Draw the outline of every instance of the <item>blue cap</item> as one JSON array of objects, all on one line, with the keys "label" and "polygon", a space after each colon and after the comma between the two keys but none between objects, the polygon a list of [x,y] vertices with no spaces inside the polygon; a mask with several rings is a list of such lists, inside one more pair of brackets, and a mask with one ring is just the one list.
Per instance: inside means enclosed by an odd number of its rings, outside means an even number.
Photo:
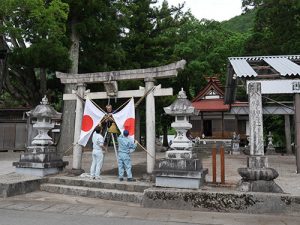
[{"label": "blue cap", "polygon": [[129,135],[129,131],[128,130],[124,130],[123,133],[123,135],[127,137]]}]

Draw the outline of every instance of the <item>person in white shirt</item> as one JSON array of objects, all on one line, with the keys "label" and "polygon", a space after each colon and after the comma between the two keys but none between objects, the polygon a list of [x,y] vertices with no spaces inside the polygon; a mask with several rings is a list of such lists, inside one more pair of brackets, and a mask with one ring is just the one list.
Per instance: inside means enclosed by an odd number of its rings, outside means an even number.
[{"label": "person in white shirt", "polygon": [[97,126],[95,129],[95,130],[92,137],[93,146],[92,157],[92,163],[90,171],[90,174],[93,179],[100,179],[100,172],[103,165],[103,156],[104,158],[103,151],[105,150],[104,145],[104,139],[102,135],[101,134],[101,127]]}]

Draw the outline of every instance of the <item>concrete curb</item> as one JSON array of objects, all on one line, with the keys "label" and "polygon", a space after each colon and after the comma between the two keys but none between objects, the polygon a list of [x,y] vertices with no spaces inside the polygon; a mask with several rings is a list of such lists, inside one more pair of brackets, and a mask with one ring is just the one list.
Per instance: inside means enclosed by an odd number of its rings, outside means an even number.
[{"label": "concrete curb", "polygon": [[237,212],[242,213],[251,213],[255,214],[270,213],[299,212],[300,212],[300,196],[293,196],[285,194],[259,193],[248,192],[246,193],[233,191],[227,192],[217,192],[196,190],[160,188],[150,188],[144,191],[143,207],[152,208],[176,209],[187,210],[211,211],[220,212],[229,212],[233,213]]},{"label": "concrete curb", "polygon": [[47,181],[47,178],[43,178],[39,177],[24,175],[13,173],[9,174],[0,176],[0,197],[4,198],[27,193],[39,190],[41,184]]}]

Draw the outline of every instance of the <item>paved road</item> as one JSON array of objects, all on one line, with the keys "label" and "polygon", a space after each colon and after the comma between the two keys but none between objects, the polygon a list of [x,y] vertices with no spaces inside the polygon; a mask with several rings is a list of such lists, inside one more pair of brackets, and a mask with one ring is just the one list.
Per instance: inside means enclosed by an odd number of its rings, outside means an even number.
[{"label": "paved road", "polygon": [[57,213],[53,213],[39,212],[39,213],[31,211],[27,212],[15,210],[10,210],[0,209],[0,213],[1,217],[0,225],[29,225],[36,224],[51,225],[55,224],[68,225],[99,225],[97,224],[106,225],[116,225],[120,224],[125,225],[155,225],[172,224],[176,225],[193,224],[191,223],[178,223],[170,222],[150,221],[141,219],[127,218],[118,218],[99,216],[77,215],[70,215]]},{"label": "paved road", "polygon": [[28,225],[36,224],[51,225],[55,224],[66,225],[86,225],[95,224],[107,225],[112,224],[116,225],[120,224],[129,225],[141,224],[150,225],[178,225],[182,224],[191,225],[197,224],[198,225],[258,225],[300,225],[300,215],[293,214],[287,215],[270,214],[258,215],[251,214],[203,212],[193,211],[142,208],[137,204],[113,201],[108,201],[99,199],[70,196],[41,192],[35,192],[27,194],[4,199],[0,199],[0,225]]}]

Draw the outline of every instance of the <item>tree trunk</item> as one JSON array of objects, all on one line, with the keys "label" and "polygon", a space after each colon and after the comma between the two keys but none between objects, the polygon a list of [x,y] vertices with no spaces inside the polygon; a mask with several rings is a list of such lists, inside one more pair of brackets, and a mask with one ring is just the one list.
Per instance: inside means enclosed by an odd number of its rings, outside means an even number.
[{"label": "tree trunk", "polygon": [[169,147],[168,138],[168,127],[167,126],[163,126],[163,146],[165,147]]},{"label": "tree trunk", "polygon": [[7,71],[7,59],[6,55],[8,48],[7,50],[7,46],[2,35],[0,35],[0,95],[2,92],[3,88],[3,84],[4,84]]},{"label": "tree trunk", "polygon": [[46,69],[44,68],[40,68],[40,90],[41,96],[47,95],[46,94],[47,88],[47,84]]},{"label": "tree trunk", "polygon": [[[73,143],[75,124],[75,115],[76,101],[72,100],[73,101],[64,101],[63,110],[63,115],[61,129],[61,133],[58,145],[58,152],[62,155],[66,154],[71,152]],[[71,28],[71,38],[72,44],[69,52],[70,58],[72,65],[68,73],[77,74],[78,72],[79,46],[79,37],[75,29],[76,21],[77,20],[73,19],[70,24]],[[76,90],[76,84],[65,84],[64,93],[72,93],[72,90]]]}]

